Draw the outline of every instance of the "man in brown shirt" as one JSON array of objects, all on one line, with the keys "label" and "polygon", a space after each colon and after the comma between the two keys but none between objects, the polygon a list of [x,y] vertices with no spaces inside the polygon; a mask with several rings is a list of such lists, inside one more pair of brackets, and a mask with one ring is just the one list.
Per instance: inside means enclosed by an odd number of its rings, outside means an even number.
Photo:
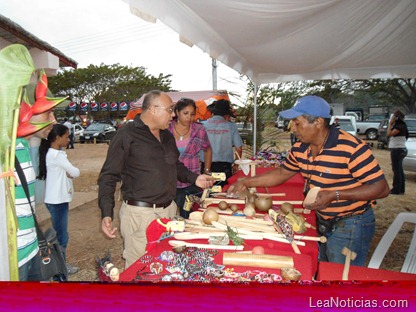
[{"label": "man in brown shirt", "polygon": [[142,114],[119,130],[111,141],[106,160],[103,166],[98,180],[99,190],[98,199],[100,208],[102,212],[102,230],[109,238],[114,238],[117,228],[113,227],[114,194],[117,182],[122,181],[121,189],[124,200],[120,210],[120,224],[124,245],[123,256],[126,260],[126,268],[132,264],[144,254],[147,242],[146,235],[146,228],[154,220],[158,218],[173,218],[178,210],[174,201],[176,190],[176,180],[193,183],[202,188],[210,187],[213,183],[212,177],[207,175],[198,175],[190,171],[178,160],[179,156],[174,137],[167,129],[174,114],[174,107],[171,99],[167,94],[160,91],[150,91],[144,98],[142,110]]}]

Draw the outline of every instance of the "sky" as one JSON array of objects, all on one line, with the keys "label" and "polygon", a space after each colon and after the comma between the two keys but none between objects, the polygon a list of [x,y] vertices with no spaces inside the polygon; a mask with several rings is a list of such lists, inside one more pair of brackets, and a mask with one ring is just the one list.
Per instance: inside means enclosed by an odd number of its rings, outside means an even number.
[{"label": "sky", "polygon": [[[78,68],[86,67],[91,64],[98,65],[102,63],[109,65],[117,63],[128,66],[144,66],[147,73],[157,76],[161,73],[165,75],[171,74],[172,88],[177,90],[186,91],[212,90],[212,62],[210,57],[197,47],[189,47],[179,41],[179,35],[159,21],[155,24],[149,23],[130,13],[128,4],[121,0],[0,0],[0,13],[42,40],[50,44],[78,63]],[[222,63],[218,63],[217,72],[217,89],[223,89],[244,95],[245,86],[239,78],[239,74]],[[233,103],[238,104],[236,99],[232,98]]]}]

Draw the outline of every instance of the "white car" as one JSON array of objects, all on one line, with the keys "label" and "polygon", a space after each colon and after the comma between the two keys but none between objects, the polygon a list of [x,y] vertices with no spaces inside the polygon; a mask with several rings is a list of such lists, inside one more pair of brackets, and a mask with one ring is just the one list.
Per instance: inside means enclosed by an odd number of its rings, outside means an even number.
[{"label": "white car", "polygon": [[339,126],[342,130],[346,131],[355,136],[357,136],[357,128],[356,119],[354,116],[350,116],[341,115],[337,116],[332,116],[331,119],[330,124],[332,125],[337,118]]},{"label": "white car", "polygon": [[80,137],[83,133],[84,132],[84,128],[79,124],[75,124],[73,125],[74,133],[74,141],[80,142],[78,141],[80,141]]},{"label": "white car", "polygon": [[406,141],[406,145],[408,152],[407,156],[403,159],[403,168],[404,170],[416,172],[416,139],[415,137],[411,137]]}]

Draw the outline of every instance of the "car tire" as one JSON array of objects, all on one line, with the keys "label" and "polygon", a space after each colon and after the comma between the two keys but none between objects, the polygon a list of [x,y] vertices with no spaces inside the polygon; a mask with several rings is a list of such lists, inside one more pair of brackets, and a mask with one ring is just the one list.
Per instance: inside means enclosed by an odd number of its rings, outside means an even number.
[{"label": "car tire", "polygon": [[366,132],[366,138],[369,140],[373,140],[377,139],[378,135],[378,131],[374,129],[371,129]]},{"label": "car tire", "polygon": [[80,143],[83,144],[86,142],[84,140],[80,140]]}]

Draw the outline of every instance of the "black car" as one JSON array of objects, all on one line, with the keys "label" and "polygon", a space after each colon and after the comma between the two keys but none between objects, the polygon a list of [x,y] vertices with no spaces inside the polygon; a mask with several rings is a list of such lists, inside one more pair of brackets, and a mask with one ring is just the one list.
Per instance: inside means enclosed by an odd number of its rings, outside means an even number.
[{"label": "black car", "polygon": [[117,129],[111,124],[107,123],[102,123],[98,122],[92,124],[85,129],[80,137],[80,143],[91,142],[109,142],[111,139],[115,134]]}]

